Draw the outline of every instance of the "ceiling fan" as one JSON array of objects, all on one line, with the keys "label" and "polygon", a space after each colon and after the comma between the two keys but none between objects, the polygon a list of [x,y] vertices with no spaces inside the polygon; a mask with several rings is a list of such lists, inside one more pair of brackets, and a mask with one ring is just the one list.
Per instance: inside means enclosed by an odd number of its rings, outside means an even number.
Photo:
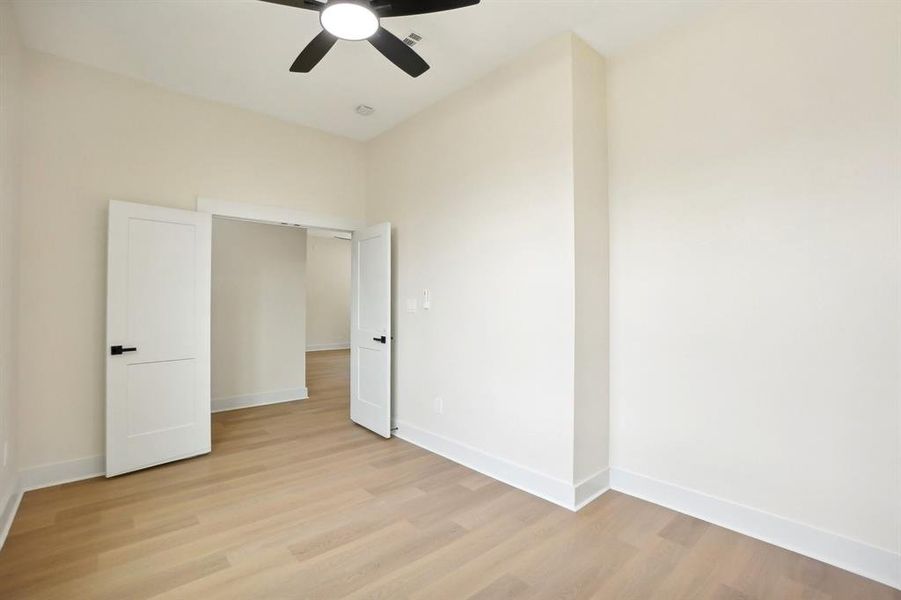
[{"label": "ceiling fan", "polygon": [[319,12],[322,31],[303,49],[289,70],[293,72],[308,73],[315,67],[339,39],[354,41],[368,40],[373,46],[394,64],[413,77],[417,77],[429,69],[429,65],[409,46],[380,25],[380,20],[384,18],[417,15],[455,9],[479,4],[480,0],[329,0],[322,2],[315,0],[262,0],[272,3]]}]

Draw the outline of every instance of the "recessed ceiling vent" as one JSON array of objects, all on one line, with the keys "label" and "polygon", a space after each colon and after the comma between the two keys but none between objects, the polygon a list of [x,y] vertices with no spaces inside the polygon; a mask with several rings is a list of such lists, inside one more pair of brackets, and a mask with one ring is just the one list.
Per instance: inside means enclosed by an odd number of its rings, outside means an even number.
[{"label": "recessed ceiling vent", "polygon": [[355,110],[357,114],[365,117],[371,115],[376,111],[373,107],[363,104],[357,106]]},{"label": "recessed ceiling vent", "polygon": [[418,34],[412,31],[403,41],[407,46],[412,47],[416,45],[417,43],[421,42],[423,38]]}]

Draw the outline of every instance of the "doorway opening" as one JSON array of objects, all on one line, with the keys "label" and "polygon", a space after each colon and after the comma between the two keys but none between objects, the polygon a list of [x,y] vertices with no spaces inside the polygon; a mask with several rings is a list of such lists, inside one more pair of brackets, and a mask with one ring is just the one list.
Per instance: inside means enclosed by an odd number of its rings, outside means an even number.
[{"label": "doorway opening", "polygon": [[350,235],[315,229],[214,217],[212,223],[211,364],[211,411],[216,412],[303,400],[308,398],[306,352],[310,350],[349,350],[350,310]]},{"label": "doorway opening", "polygon": [[[332,409],[340,405],[348,415],[350,342],[351,269],[351,234],[331,230],[213,217],[212,237],[211,409],[214,414],[256,407],[284,405],[266,412],[246,413],[257,415],[297,411],[299,402],[320,404],[325,400]],[[227,424],[246,417],[237,414],[213,418],[213,446],[228,439]]]}]

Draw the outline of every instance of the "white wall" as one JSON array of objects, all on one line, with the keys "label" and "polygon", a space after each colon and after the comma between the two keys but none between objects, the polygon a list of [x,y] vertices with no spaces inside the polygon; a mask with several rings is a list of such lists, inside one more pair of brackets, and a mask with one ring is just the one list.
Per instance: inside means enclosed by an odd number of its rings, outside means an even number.
[{"label": "white wall", "polygon": [[[18,248],[19,244],[17,223],[21,193],[20,180],[21,133],[21,48],[14,18],[8,3],[0,3],[0,544],[2,540],[8,504],[17,492],[17,435],[15,423],[18,402],[17,385],[17,326]],[[7,453],[4,461],[4,447]]]},{"label": "white wall", "polygon": [[612,405],[614,466],[805,524],[891,552],[901,551],[901,464],[899,363],[899,250],[901,135],[901,63],[898,50],[901,4],[893,2],[738,4],[614,59],[608,67],[612,230]]},{"label": "white wall", "polygon": [[[574,374],[574,482],[581,482],[609,468],[609,244],[607,176],[606,65],[601,57],[579,38],[573,38],[573,150],[575,291]],[[606,476],[600,484],[606,485]]]},{"label": "white wall", "polygon": [[[356,218],[363,216],[364,152],[358,143],[238,109],[161,90],[153,86],[41,54],[25,53],[25,104],[20,305],[20,394],[23,399],[19,417],[21,464],[27,467],[100,455],[103,451],[106,206],[110,198],[192,209],[198,196],[291,207],[307,211]],[[51,343],[52,353],[33,353],[37,342]]]},{"label": "white wall", "polygon": [[351,241],[310,234],[307,238],[307,300],[306,341],[308,350],[343,348],[349,347],[350,337]]},{"label": "white wall", "polygon": [[[571,485],[574,477],[574,332],[575,326],[573,52],[574,39],[567,34],[546,42],[500,70],[429,109],[369,144],[368,221],[391,221],[394,226],[395,411],[401,436],[412,426],[442,445],[445,440],[469,455],[513,463],[521,476],[527,472]],[[423,311],[420,300],[423,289],[431,289],[432,309]],[[406,312],[408,299],[420,303],[417,313]],[[435,410],[435,397],[443,398],[443,414]]]},{"label": "white wall", "polygon": [[224,219],[213,218],[212,271],[211,383],[213,410],[229,403],[256,403],[266,398],[288,400],[306,398],[305,359],[306,252],[307,236],[305,229]]}]

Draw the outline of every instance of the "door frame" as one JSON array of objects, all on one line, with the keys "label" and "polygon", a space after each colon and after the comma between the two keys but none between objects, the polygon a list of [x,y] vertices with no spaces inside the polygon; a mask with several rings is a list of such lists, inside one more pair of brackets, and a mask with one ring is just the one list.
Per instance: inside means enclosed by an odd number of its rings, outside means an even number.
[{"label": "door frame", "polygon": [[318,229],[325,229],[351,233],[366,226],[365,220],[332,216],[308,212],[290,208],[268,206],[241,202],[222,200],[205,197],[198,197],[196,203],[197,212],[208,213],[215,217],[220,217],[253,222]]}]

